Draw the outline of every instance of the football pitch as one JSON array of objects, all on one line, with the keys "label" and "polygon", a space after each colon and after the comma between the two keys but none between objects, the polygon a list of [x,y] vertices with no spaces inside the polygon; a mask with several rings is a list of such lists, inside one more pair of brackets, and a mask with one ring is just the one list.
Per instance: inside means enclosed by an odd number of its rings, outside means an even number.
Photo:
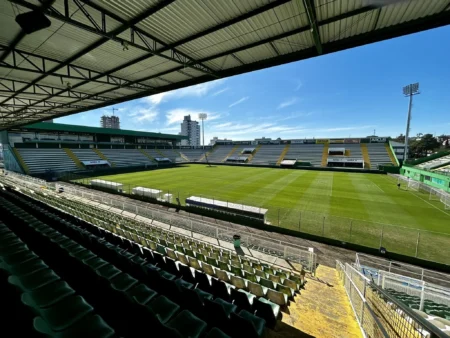
[{"label": "football pitch", "polygon": [[409,190],[404,185],[398,190],[396,179],[386,175],[305,170],[285,170],[265,168],[226,166],[210,166],[199,164],[194,164],[165,169],[96,177],[105,180],[122,183],[126,192],[137,186],[159,189],[176,197],[184,204],[186,197],[197,196],[261,207],[268,209],[266,221],[275,227],[280,227],[376,248],[381,245],[390,251],[444,263],[450,263],[450,213],[439,201],[430,201],[427,194]]}]

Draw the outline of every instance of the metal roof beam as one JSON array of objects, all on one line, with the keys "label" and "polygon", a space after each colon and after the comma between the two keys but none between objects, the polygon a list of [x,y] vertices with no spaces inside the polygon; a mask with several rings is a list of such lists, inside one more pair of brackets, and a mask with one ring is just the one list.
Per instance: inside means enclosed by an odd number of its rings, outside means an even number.
[{"label": "metal roof beam", "polygon": [[[152,52],[157,56],[185,65],[196,60],[177,50],[173,47],[169,47],[168,44],[157,38],[145,31],[133,25],[130,29],[129,39],[125,40],[128,44],[134,47],[142,49],[148,52]],[[94,9],[118,22],[125,23],[124,19],[89,0],[73,0],[82,2],[86,5]],[[199,63],[197,63],[197,67],[193,67],[193,68],[202,72],[208,74],[218,77],[214,70]],[[156,49],[158,45],[166,48],[171,51],[171,58]],[[141,45],[139,45],[134,42],[134,34],[136,34],[145,45],[148,48],[144,49]],[[150,40],[150,43],[146,40]]]},{"label": "metal roof beam", "polygon": [[[253,43],[219,53],[218,54],[201,59],[199,62],[204,62],[235,53],[267,43],[283,38],[303,32],[307,31],[309,28],[309,26],[305,26],[286,32],[280,34],[266,39],[256,41]],[[138,83],[142,81],[146,81],[166,75],[176,71],[182,70],[185,67],[180,66],[165,71],[130,82],[131,84]],[[377,7],[367,6],[356,10],[348,12],[337,17],[336,16],[336,21],[372,10]],[[334,22],[334,18],[332,19],[327,19],[320,22],[319,25],[323,25],[328,24]],[[105,90],[96,94],[101,95],[110,91],[118,89],[119,87],[114,88]],[[110,102],[111,105],[121,99],[120,98]],[[159,89],[158,92],[162,92]]]},{"label": "metal roof beam", "polygon": [[318,55],[321,55],[323,52],[322,44],[317,22],[317,17],[315,8],[315,4],[314,0],[303,0],[303,4],[306,10],[310,26],[310,30],[314,40]]},{"label": "metal roof beam", "polygon": [[[46,97],[50,96],[56,98],[56,97],[63,98],[83,98],[91,94],[88,93],[70,90],[68,91],[66,90],[62,93],[58,95],[55,93],[61,91],[61,88],[54,87],[45,85],[40,85],[34,84],[24,92],[22,92],[18,95],[25,95],[29,94],[33,95],[46,96]],[[0,78],[0,93],[4,94],[7,93],[12,93],[16,92],[16,88],[20,88],[30,83],[18,80],[13,80],[1,77]],[[90,99],[97,101],[103,101],[101,102],[112,100],[113,98],[105,96],[99,96]]]},{"label": "metal roof beam", "polygon": [[[120,17],[93,3],[87,1],[81,0],[85,5],[81,4],[79,0],[72,0],[75,4],[92,24],[92,27],[80,21],[77,21],[76,17],[68,17],[60,13],[52,7],[43,12],[48,16],[55,19],[72,25],[78,28],[119,43],[126,49],[130,46],[144,51],[168,60],[174,62],[185,65],[194,61],[196,61],[185,54],[174,49],[170,49],[172,54],[169,56],[161,53],[157,50],[157,46],[167,46],[164,42],[152,36],[143,30],[131,24],[125,31],[129,29],[129,34],[123,34],[124,30],[118,34],[113,34],[113,32],[109,32],[98,24],[95,21],[89,13],[87,7],[93,8],[98,11],[104,16],[108,17],[123,24],[128,22]],[[198,63],[191,67],[202,72],[217,77],[214,70]],[[34,9],[36,6],[23,0],[10,0],[10,1],[27,8]],[[136,43],[134,37],[134,32],[142,39],[143,45]],[[126,39],[117,35],[127,35],[131,38]],[[68,2],[64,2],[65,6],[69,6]]]},{"label": "metal roof beam", "polygon": [[[438,27],[450,24],[450,12],[444,12],[433,16],[432,18],[422,18],[404,23],[396,27],[391,26],[345,39],[324,44],[324,54],[327,54],[350,48],[356,47],[379,41]],[[242,66],[222,71],[221,75],[225,77],[232,76],[290,62],[301,60],[313,57],[317,55],[316,46],[296,52]],[[119,103],[148,95],[148,93],[141,93],[134,95],[116,99],[112,102],[102,103],[92,106],[80,111],[65,113],[59,115],[55,114],[55,118],[81,112],[100,108],[110,104]],[[209,77],[203,76],[188,80],[160,88],[158,88],[160,92],[174,90],[182,87],[194,85],[207,81]],[[320,24],[327,24],[334,21],[328,19],[321,22]],[[361,14],[359,9],[357,14]],[[370,10],[374,9],[373,6]]]},{"label": "metal roof beam", "polygon": [[[131,20],[117,28],[112,31],[110,34],[117,35],[125,31],[130,27],[136,24],[160,10],[168,5],[175,0],[165,0],[150,8],[149,8]],[[56,66],[49,70],[49,73],[53,73],[70,64],[74,61],[105,43],[110,39],[103,37],[94,43],[86,47],[74,54],[70,57]],[[48,75],[41,75],[36,79],[32,81],[32,82],[11,96],[14,97],[19,93],[24,91],[33,85],[44,79]],[[0,104],[5,102],[3,100]]]},{"label": "metal roof beam", "polygon": [[[160,49],[158,51],[162,53],[172,48],[189,42],[212,33],[255,16],[289,2],[291,0],[279,0],[271,3],[267,5],[263,6],[244,14],[222,23],[186,38]],[[111,74],[124,69],[134,64],[145,60],[151,58],[154,54],[150,53],[127,62],[108,71],[103,73],[103,75]],[[88,83],[88,81],[84,81],[72,86],[73,89]],[[62,94],[65,90],[61,90],[57,95]],[[179,67],[178,70],[180,70],[185,67]],[[134,83],[138,83],[140,81],[134,81]]]},{"label": "metal roof beam", "polygon": [[[4,68],[28,72],[60,78],[62,82],[66,83],[71,79],[79,81],[82,80],[88,80],[96,83],[112,85],[119,85],[137,90],[147,89],[151,90],[153,87],[146,85],[140,84],[141,88],[137,89],[132,86],[127,86],[126,83],[130,81],[114,76],[105,76],[106,80],[99,79],[100,72],[89,69],[85,67],[76,66],[72,64],[62,67],[58,73],[53,73],[47,72],[51,65],[60,64],[61,61],[16,49],[11,49],[12,57],[8,60],[0,61],[0,68]],[[5,50],[9,47],[0,44],[0,51]]]}]

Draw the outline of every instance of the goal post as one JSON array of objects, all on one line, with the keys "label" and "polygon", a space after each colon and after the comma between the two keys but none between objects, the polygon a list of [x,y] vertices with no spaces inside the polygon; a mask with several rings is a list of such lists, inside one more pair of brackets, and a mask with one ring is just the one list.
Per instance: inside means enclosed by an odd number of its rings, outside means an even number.
[{"label": "goal post", "polygon": [[409,180],[408,183],[408,190],[419,191],[420,186],[420,182],[415,181],[413,180]]}]

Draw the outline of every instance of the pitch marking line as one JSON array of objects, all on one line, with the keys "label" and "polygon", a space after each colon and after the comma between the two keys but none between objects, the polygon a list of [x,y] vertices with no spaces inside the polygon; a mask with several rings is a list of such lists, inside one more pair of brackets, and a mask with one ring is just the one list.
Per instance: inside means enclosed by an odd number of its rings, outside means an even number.
[{"label": "pitch marking line", "polygon": [[440,209],[426,200],[412,192],[408,190],[408,192],[420,199],[427,203],[438,210],[447,215],[450,216],[450,214],[441,209]]},{"label": "pitch marking line", "polygon": [[385,193],[375,182],[371,181],[381,192]]}]

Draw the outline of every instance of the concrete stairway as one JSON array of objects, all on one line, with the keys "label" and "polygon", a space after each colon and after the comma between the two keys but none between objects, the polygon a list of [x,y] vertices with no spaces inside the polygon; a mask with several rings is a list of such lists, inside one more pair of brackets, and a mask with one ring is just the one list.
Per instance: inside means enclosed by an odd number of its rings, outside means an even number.
[{"label": "concrete stairway", "polygon": [[277,161],[276,165],[280,165],[280,164],[283,160],[289,150],[290,146],[290,144],[286,144],[286,145]]},{"label": "concrete stairway", "polygon": [[110,166],[115,167],[116,165],[115,163],[110,161],[101,151],[96,148],[93,148],[93,151],[102,159],[107,161],[112,165]]},{"label": "concrete stairway", "polygon": [[65,151],[69,158],[73,159],[72,160],[79,169],[84,169],[84,167],[81,162],[75,154],[68,148],[63,148],[64,152]]},{"label": "concrete stairway", "polygon": [[371,167],[370,159],[367,147],[367,145],[363,143],[361,143],[361,150],[363,157],[364,163],[364,167],[370,169]]}]

